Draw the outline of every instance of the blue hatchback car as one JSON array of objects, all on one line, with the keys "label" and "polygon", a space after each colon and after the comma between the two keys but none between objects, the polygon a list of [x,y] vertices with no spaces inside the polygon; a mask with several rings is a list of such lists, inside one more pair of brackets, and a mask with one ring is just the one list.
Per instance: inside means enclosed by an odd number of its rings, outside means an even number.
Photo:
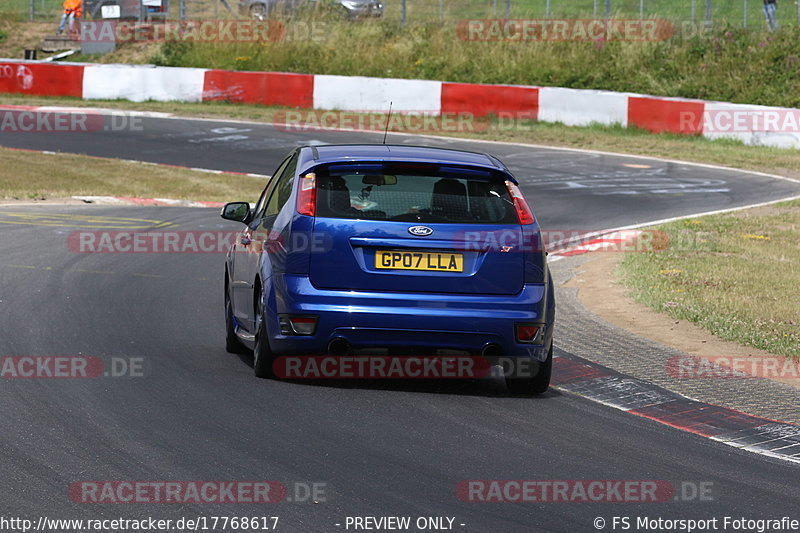
[{"label": "blue hatchback car", "polygon": [[555,309],[553,285],[537,221],[507,167],[492,155],[447,149],[383,144],[306,146],[295,149],[283,160],[254,206],[244,202],[227,203],[221,211],[222,218],[245,224],[226,257],[224,286],[227,348],[230,352],[253,350],[256,377],[275,377],[273,365],[279,356],[344,356],[361,353],[464,354],[497,360],[527,362],[529,373],[506,373],[506,384],[513,393],[539,394],[549,387],[552,364],[552,335]]}]

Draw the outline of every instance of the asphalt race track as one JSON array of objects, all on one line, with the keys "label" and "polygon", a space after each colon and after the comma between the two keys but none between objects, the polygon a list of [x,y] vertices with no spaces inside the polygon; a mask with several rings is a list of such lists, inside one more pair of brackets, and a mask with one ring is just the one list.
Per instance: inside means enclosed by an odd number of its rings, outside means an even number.
[{"label": "asphalt race track", "polygon": [[[480,532],[549,531],[575,533],[597,531],[593,521],[601,516],[611,532],[613,517],[638,517],[674,519],[798,517],[800,466],[738,450],[554,390],[535,400],[507,396],[502,383],[491,379],[475,382],[289,383],[254,379],[250,360],[224,352],[221,254],[80,254],[66,244],[74,230],[149,227],[168,221],[177,230],[236,230],[238,225],[220,220],[215,209],[7,206],[0,208],[0,356],[93,356],[104,360],[108,372],[112,358],[141,365],[140,376],[75,379],[0,379],[1,515],[28,518],[171,518],[207,516],[279,516],[278,531],[344,531],[347,516],[454,516],[453,530]],[[499,156],[514,170],[545,229],[599,229],[757,203],[800,194],[799,184],[751,174],[633,158],[505,145],[389,135],[389,141],[484,150]],[[265,126],[186,120],[144,119],[142,132],[72,134],[0,134],[0,146],[56,150],[269,175],[286,152],[303,142],[379,142],[380,134],[320,132],[287,134]],[[324,492],[317,500],[259,504],[96,504],[72,502],[68,488],[75,482],[98,481],[277,481],[289,488],[289,498],[297,500],[295,484],[324,483]],[[683,490],[664,502],[596,503],[484,503],[460,501],[455,491],[462,480],[664,480]],[[702,499],[690,488],[702,485],[709,490]]]},{"label": "asphalt race track", "polygon": [[[549,229],[606,229],[676,216],[753,204],[800,194],[798,183],[727,171],[630,157],[605,156],[589,153],[437,138],[390,134],[386,142],[440,146],[490,152],[502,159],[516,175],[543,225]],[[270,174],[290,150],[297,146],[312,143],[348,143],[381,142],[382,133],[366,133],[321,131],[299,132],[283,131],[270,125],[213,121],[137,117],[136,126],[116,132],[94,131],[75,133],[29,132],[16,133],[0,132],[0,146],[78,153],[229,171]]]}]

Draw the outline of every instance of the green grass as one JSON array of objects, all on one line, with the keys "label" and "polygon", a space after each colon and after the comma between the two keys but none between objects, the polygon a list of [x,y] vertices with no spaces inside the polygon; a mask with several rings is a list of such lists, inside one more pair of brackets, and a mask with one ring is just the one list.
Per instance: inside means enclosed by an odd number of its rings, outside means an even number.
[{"label": "green grass", "polygon": [[4,162],[0,171],[0,199],[39,200],[70,197],[76,195],[101,195],[135,197],[153,197],[210,201],[230,201],[235,198],[254,201],[265,184],[264,180],[228,174],[221,175],[164,166],[155,166],[79,155],[59,154],[38,154],[0,148],[0,159]]},{"label": "green grass", "polygon": [[[443,2],[445,19],[453,19],[469,17],[505,17],[505,1],[452,0]],[[550,10],[549,14],[551,18],[584,18],[596,16],[605,17],[605,0],[597,0],[597,12],[593,0],[550,0]],[[645,17],[658,17],[686,21],[692,20],[691,0],[644,0],[643,13]],[[744,2],[728,0],[713,0],[712,5],[711,17],[717,24],[724,20],[741,25],[745,21]],[[407,19],[413,23],[439,17],[439,3],[433,0],[407,0]],[[526,17],[543,18],[547,12],[547,0],[510,0],[510,17]],[[641,13],[639,0],[611,0],[611,16],[631,18],[639,17]],[[746,15],[748,26],[763,27],[765,23],[761,1],[750,0],[747,5]],[[796,4],[782,3],[778,10],[779,21],[784,25],[797,24]],[[387,18],[394,19],[401,17],[402,1],[387,1],[386,6]],[[697,0],[694,14],[697,21],[706,20],[705,1]]]},{"label": "green grass", "polygon": [[620,264],[620,274],[636,300],[674,318],[688,320],[721,338],[789,357],[800,357],[800,211],[800,200],[752,210],[679,221],[655,228],[667,232],[671,245],[663,252],[627,253]]},{"label": "green grass", "polygon": [[[796,6],[784,2],[778,7],[783,29],[775,34],[766,33],[759,0],[748,0],[748,30],[742,29],[742,2],[713,1],[714,28],[702,30],[705,2],[698,0],[695,15],[698,25],[663,42],[470,42],[460,39],[455,29],[459,19],[495,17],[493,0],[455,0],[443,2],[445,21],[439,21],[439,3],[432,0],[407,0],[408,25],[400,26],[400,0],[388,1],[385,19],[349,22],[310,12],[287,22],[287,38],[279,42],[257,43],[174,43],[122,46],[117,53],[101,56],[72,56],[71,61],[152,62],[161,65],[256,71],[260,70],[456,81],[461,82],[536,85],[608,90],[790,107],[800,107],[800,37]],[[691,20],[690,0],[645,0],[645,15],[681,21]],[[593,0],[551,0],[550,18],[593,17]],[[186,3],[189,18],[231,17],[219,4],[209,0],[196,0]],[[511,0],[511,17],[544,18],[546,0]],[[612,0],[612,13],[619,18],[639,17],[639,0]],[[10,9],[21,16],[27,13],[28,0],[10,0]],[[55,0],[43,0],[54,24],[60,11]],[[0,26],[8,32],[25,32],[24,23],[6,27]],[[505,1],[497,0],[497,16],[504,16]],[[42,5],[42,0],[34,0],[38,10]],[[597,0],[602,11],[604,0]]]},{"label": "green grass", "polygon": [[[34,8],[34,15],[36,19],[53,18],[60,16],[62,9],[63,0],[33,0]],[[21,20],[29,20],[31,0],[3,0],[3,4],[2,11],[15,16]]]},{"label": "green grass", "polygon": [[[447,0],[442,2],[443,14],[436,0],[406,0],[406,13],[408,22],[422,22],[438,19],[441,15],[450,20],[471,17],[505,17],[505,0]],[[691,0],[644,0],[644,16],[669,18],[675,20],[692,20]],[[583,18],[595,16],[595,2],[591,0],[550,0],[550,18]],[[728,0],[713,0],[711,18],[718,23],[724,20],[740,25],[745,21],[744,2]],[[206,17],[229,17],[223,6],[216,0],[186,0],[187,15],[191,18]],[[510,17],[524,17],[543,18],[547,12],[546,0],[510,0]],[[640,0],[611,0],[611,12],[613,16],[632,18],[640,16]],[[37,17],[56,17],[61,11],[61,0],[33,0]],[[24,18],[28,17],[31,0],[3,0],[2,10]],[[763,27],[764,21],[761,1],[751,0],[747,4],[747,23],[753,27]],[[796,24],[797,13],[795,4],[781,2],[778,9],[778,16],[783,25]],[[402,11],[402,0],[386,0],[386,20],[400,20]],[[695,19],[701,21],[705,19],[705,1],[696,0]],[[597,0],[596,16],[605,16],[604,0]],[[173,13],[177,15],[178,0],[172,0]]]},{"label": "green grass", "polygon": [[[730,26],[658,42],[467,42],[459,38],[453,23],[410,24],[404,27],[392,22],[368,21],[357,23],[324,20],[290,22],[286,34],[297,37],[277,42],[255,43],[164,43],[147,59],[159,65],[258,71],[277,71],[443,80],[460,82],[535,85],[636,92],[640,93],[791,107],[800,107],[800,30],[795,26],[786,28],[775,34],[740,29]],[[321,29],[314,38],[307,38],[312,23]]]}]

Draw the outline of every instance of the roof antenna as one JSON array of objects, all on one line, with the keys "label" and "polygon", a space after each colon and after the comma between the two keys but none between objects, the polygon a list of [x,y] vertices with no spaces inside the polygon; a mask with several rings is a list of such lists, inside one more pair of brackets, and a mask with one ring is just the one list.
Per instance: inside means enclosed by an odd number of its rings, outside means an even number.
[{"label": "roof antenna", "polygon": [[383,142],[382,144],[386,145],[386,139],[388,132],[389,126],[392,110],[392,106],[393,102],[390,101],[389,114],[388,112],[387,118],[387,122],[384,134]]}]

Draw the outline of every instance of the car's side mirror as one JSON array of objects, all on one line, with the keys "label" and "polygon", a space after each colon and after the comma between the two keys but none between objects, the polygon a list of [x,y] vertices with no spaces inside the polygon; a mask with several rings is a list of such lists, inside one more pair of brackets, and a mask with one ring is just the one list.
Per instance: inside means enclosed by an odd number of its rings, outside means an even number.
[{"label": "car's side mirror", "polygon": [[251,213],[249,203],[245,202],[231,202],[224,205],[220,213],[221,218],[228,220],[239,222],[247,224],[250,220]]}]

